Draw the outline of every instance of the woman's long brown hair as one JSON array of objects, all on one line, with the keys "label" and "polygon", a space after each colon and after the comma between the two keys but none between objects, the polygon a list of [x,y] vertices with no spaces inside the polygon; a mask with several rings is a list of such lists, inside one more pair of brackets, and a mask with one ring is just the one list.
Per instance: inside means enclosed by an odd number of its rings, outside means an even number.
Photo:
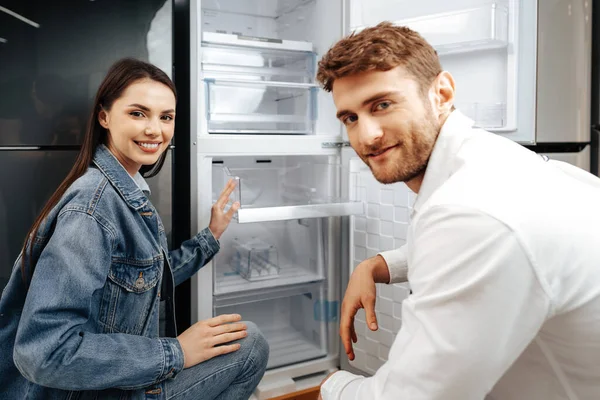
[{"label": "woman's long brown hair", "polygon": [[[74,165],[66,177],[49,199],[34,222],[27,234],[22,250],[21,270],[24,280],[28,280],[25,267],[27,260],[31,260],[33,248],[32,244],[42,223],[70,186],[86,172],[91,163],[96,149],[98,145],[107,143],[107,131],[100,124],[98,120],[99,112],[103,109],[108,111],[116,101],[131,84],[140,80],[149,79],[163,84],[169,87],[176,97],[176,90],[172,81],[162,70],[151,64],[131,58],[124,58],[113,64],[99,87],[93,105],[92,111],[88,121],[82,146]],[[140,173],[145,177],[152,177],[160,171],[166,156],[166,150],[160,157],[155,164],[141,166]],[[30,276],[32,275],[35,267],[33,264],[30,269]]]}]

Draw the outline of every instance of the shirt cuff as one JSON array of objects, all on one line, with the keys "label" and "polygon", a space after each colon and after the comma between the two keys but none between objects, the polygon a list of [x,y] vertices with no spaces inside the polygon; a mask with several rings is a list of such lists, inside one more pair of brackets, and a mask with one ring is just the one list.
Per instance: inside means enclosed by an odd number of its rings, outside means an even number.
[{"label": "shirt cuff", "polygon": [[390,278],[389,284],[391,284],[407,282],[408,278],[408,265],[405,247],[404,246],[397,249],[386,251],[379,253],[384,259],[388,267]]},{"label": "shirt cuff", "polygon": [[164,363],[161,376],[158,377],[157,382],[160,382],[166,379],[173,379],[177,374],[183,370],[184,366],[184,354],[178,339],[174,338],[159,338],[163,350],[164,358]]},{"label": "shirt cuff", "polygon": [[198,233],[196,236],[198,243],[202,250],[202,252],[205,256],[208,261],[220,250],[220,244],[218,240],[214,236],[208,227]]},{"label": "shirt cuff", "polygon": [[326,381],[321,387],[321,395],[323,400],[341,400],[342,392],[346,386],[348,386],[351,382],[364,379],[364,377],[357,375],[351,373],[346,371],[338,371],[329,377]]}]

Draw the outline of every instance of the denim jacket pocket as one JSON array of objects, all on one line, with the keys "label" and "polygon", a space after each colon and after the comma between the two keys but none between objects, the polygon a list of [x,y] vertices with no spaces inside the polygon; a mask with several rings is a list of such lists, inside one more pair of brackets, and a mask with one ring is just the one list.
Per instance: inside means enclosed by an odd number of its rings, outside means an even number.
[{"label": "denim jacket pocket", "polygon": [[106,284],[103,292],[99,318],[104,325],[106,332],[118,332],[139,335],[144,333],[151,320],[156,319],[155,315],[158,311],[160,284],[163,271],[164,259],[161,254],[143,262],[139,260],[113,259]]}]

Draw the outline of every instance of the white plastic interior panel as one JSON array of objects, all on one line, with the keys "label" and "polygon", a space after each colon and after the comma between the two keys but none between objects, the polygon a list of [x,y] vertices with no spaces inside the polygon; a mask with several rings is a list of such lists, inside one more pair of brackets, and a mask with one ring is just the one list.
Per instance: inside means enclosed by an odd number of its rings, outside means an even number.
[{"label": "white plastic interior panel", "polygon": [[242,319],[254,322],[265,336],[271,349],[267,368],[271,369],[327,356],[327,334],[326,323],[322,312],[323,306],[323,289],[321,285],[315,284],[282,289],[278,291],[270,291],[250,297],[238,297],[236,301],[221,305],[217,302],[214,308],[214,315],[237,313],[241,315]]},{"label": "white plastic interior panel", "polygon": [[386,20],[411,28],[420,33],[438,52],[443,68],[452,74],[456,82],[456,106],[479,126],[522,143],[535,143],[536,44],[537,32],[537,0],[506,0],[500,1],[478,0],[425,0],[417,2],[410,0],[348,0],[349,31],[360,30]]},{"label": "white plastic interior panel", "polygon": [[342,36],[342,0],[201,0],[201,9],[196,12],[201,45],[198,50],[198,61],[201,66],[198,99],[198,135],[210,134],[328,135],[341,135],[341,126],[335,117],[335,109],[330,95],[318,89],[314,82],[316,62],[332,44]]},{"label": "white plastic interior panel", "polygon": [[220,193],[220,189],[230,179],[235,179],[237,183],[236,189],[230,198],[241,203],[241,207],[233,218],[239,223],[244,223],[344,216],[364,213],[364,206],[362,202],[353,201],[340,195],[340,182],[344,170],[335,157],[325,156],[297,157],[225,157],[215,158],[213,170],[213,200]]},{"label": "white plastic interior panel", "polygon": [[[378,182],[361,160],[355,158],[350,161],[351,170],[350,183],[350,192],[357,196],[355,200],[365,202],[367,206],[367,215],[350,217],[350,257],[352,270],[362,261],[383,251],[399,248],[406,243],[407,231],[415,195],[402,183],[384,185]],[[373,332],[366,326],[364,310],[359,311],[355,321],[355,325],[358,341],[354,346],[356,359],[350,362],[351,366],[372,375],[387,359],[390,348],[402,323],[401,314],[402,302],[409,294],[408,284],[385,285],[377,284],[376,313],[380,328]]]}]

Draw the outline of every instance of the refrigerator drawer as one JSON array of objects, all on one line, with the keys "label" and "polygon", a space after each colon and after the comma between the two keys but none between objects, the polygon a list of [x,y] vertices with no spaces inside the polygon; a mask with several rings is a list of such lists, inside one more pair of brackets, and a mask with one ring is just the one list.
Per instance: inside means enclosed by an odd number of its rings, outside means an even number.
[{"label": "refrigerator drawer", "polygon": [[202,51],[202,70],[205,78],[224,78],[228,77],[242,79],[249,77],[263,81],[276,81],[295,83],[314,83],[314,77],[316,54],[310,51],[291,51],[208,44],[203,44]]},{"label": "refrigerator drawer", "polygon": [[348,172],[339,164],[330,162],[327,157],[308,157],[293,156],[289,157],[272,157],[260,160],[254,160],[244,157],[224,159],[220,178],[213,176],[214,185],[220,180],[223,184],[232,178],[237,180],[237,187],[231,199],[242,204],[235,217],[237,223],[246,223],[298,219],[355,215],[364,213],[364,204],[340,195],[339,188],[341,177]]},{"label": "refrigerator drawer", "polygon": [[316,105],[317,85],[312,83],[303,83],[264,81],[259,77],[247,76],[243,79],[228,78],[224,79],[206,78],[207,112],[206,116],[209,133],[230,134],[313,134],[316,116]]},{"label": "refrigerator drawer", "polygon": [[276,368],[327,356],[327,346],[325,302],[322,301],[324,291],[321,285],[308,285],[267,292],[250,297],[236,297],[226,300],[215,300],[214,315],[237,313],[241,315],[243,320],[255,322],[265,336],[270,346],[270,355],[267,368]]},{"label": "refrigerator drawer", "polygon": [[214,261],[213,293],[218,296],[234,293],[244,293],[267,290],[271,288],[311,282],[319,282],[325,279],[324,256],[324,230],[329,221],[318,219],[309,219],[247,224],[232,224],[220,239],[221,249]]}]

